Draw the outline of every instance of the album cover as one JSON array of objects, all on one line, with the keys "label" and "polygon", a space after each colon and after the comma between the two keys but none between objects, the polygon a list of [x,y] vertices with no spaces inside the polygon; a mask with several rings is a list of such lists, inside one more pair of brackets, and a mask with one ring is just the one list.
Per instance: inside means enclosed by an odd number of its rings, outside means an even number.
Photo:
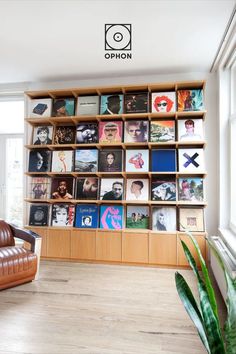
[{"label": "album cover", "polygon": [[89,204],[77,204],[76,208],[76,212],[75,227],[80,228],[97,228],[98,226],[98,207],[97,205]]},{"label": "album cover", "polygon": [[83,199],[92,200],[96,200],[98,199],[99,181],[98,177],[91,177],[87,176],[89,177],[81,177],[76,179],[76,199],[79,200]]},{"label": "album cover", "polygon": [[123,226],[123,206],[117,205],[109,205],[111,206],[105,205],[101,205],[100,208],[100,228],[103,229],[112,229],[121,230]]},{"label": "album cover", "polygon": [[148,172],[149,170],[149,150],[137,149],[139,150],[126,150],[126,172]]},{"label": "album cover", "polygon": [[57,117],[74,116],[75,110],[75,99],[73,98],[60,98],[58,99],[54,99],[53,102],[52,115],[53,117]]},{"label": "album cover", "polygon": [[72,177],[54,177],[52,178],[51,189],[51,198],[54,199],[63,199],[67,200],[69,199],[73,199],[74,183],[74,178]]},{"label": "album cover", "polygon": [[154,149],[151,151],[152,161],[152,171],[155,172],[175,172],[176,170],[176,150],[174,149]]},{"label": "album cover", "polygon": [[149,127],[149,122],[144,120],[128,120],[130,121],[125,121],[124,138],[124,142],[127,143],[146,142],[148,141]]},{"label": "album cover", "polygon": [[55,129],[54,139],[54,143],[55,145],[64,144],[75,144],[75,140],[76,130],[75,126],[56,126]]},{"label": "album cover", "polygon": [[77,115],[98,115],[99,113],[99,96],[78,96],[77,101]]},{"label": "album cover", "polygon": [[187,177],[185,178],[179,178],[178,183],[179,188],[178,199],[182,201],[200,202],[204,201],[204,194],[203,179],[198,177],[195,178],[191,177]]},{"label": "album cover", "polygon": [[189,148],[187,149],[180,149],[178,150],[179,160],[179,172],[198,173],[204,173],[205,171],[204,157],[204,153],[202,148]]},{"label": "album cover", "polygon": [[123,95],[121,94],[113,94],[111,95],[102,95],[101,98],[100,114],[104,115],[121,114],[123,113]]},{"label": "album cover", "polygon": [[45,124],[44,126],[40,125],[41,126],[34,126],[33,129],[33,142],[32,140],[33,145],[48,145],[52,144],[53,127],[48,125],[46,126]]},{"label": "album cover", "polygon": [[153,142],[174,142],[175,140],[175,122],[174,120],[170,120],[166,121],[162,120],[160,121],[151,121],[150,137],[150,141]]},{"label": "album cover", "polygon": [[124,182],[123,178],[102,178],[101,180],[100,195],[100,199],[103,200],[123,200],[124,190]]},{"label": "album cover", "polygon": [[40,199],[45,200],[50,198],[51,180],[50,178],[46,177],[32,177],[29,186],[29,198],[34,199]]},{"label": "album cover", "polygon": [[152,179],[151,186],[151,199],[154,201],[176,201],[176,182],[175,177],[171,178],[172,177],[165,178],[161,177],[157,177]]},{"label": "album cover", "polygon": [[46,172],[50,171],[51,161],[51,151],[44,149],[41,149],[37,150],[31,150],[29,153],[29,159],[28,172]]},{"label": "album cover", "polygon": [[203,90],[201,89],[191,89],[187,90],[178,90],[177,94],[178,98],[178,111],[200,111],[204,109],[203,100]]},{"label": "album cover", "polygon": [[81,149],[75,151],[75,172],[96,172],[98,167],[98,150],[96,149]]},{"label": "album cover", "polygon": [[54,226],[72,227],[74,222],[75,210],[75,205],[71,204],[62,203],[52,204],[52,218],[51,225]]},{"label": "album cover", "polygon": [[139,178],[133,179],[128,178],[126,181],[126,200],[130,200],[135,201],[133,200],[140,201],[138,200],[147,201],[149,200],[149,179],[143,179]]},{"label": "album cover", "polygon": [[49,208],[51,207],[47,204],[32,204],[30,205],[29,220],[29,225],[32,226],[48,226],[49,212]]},{"label": "album cover", "polygon": [[108,149],[110,150],[100,150],[99,153],[99,171],[104,172],[121,172],[123,169],[123,151],[122,149],[112,150]]},{"label": "album cover", "polygon": [[152,93],[152,113],[168,113],[175,112],[176,110],[176,94],[173,90],[173,92],[156,92]]},{"label": "album cover", "polygon": [[126,228],[149,229],[149,207],[147,206],[141,206],[137,205],[139,206],[127,206],[126,217]]},{"label": "album cover", "polygon": [[178,119],[178,140],[181,141],[202,141],[204,140],[203,135],[203,120],[201,119],[190,119],[184,120],[180,119],[179,121]]},{"label": "album cover", "polygon": [[86,144],[93,143],[98,143],[98,123],[92,122],[94,123],[88,123],[84,122],[86,123],[79,123],[76,128],[76,143],[78,144],[82,144],[82,143]]},{"label": "album cover", "polygon": [[71,150],[57,150],[52,152],[52,172],[69,172],[73,171],[73,162],[74,152]]},{"label": "album cover", "polygon": [[148,111],[148,92],[144,92],[142,93],[128,93],[124,95],[124,113],[147,113]]},{"label": "album cover", "polygon": [[119,121],[100,121],[99,124],[99,143],[106,143],[110,144],[118,142],[122,142],[123,122]]},{"label": "album cover", "polygon": [[48,98],[46,99],[33,99],[30,101],[29,112],[29,117],[35,117],[39,118],[44,117],[49,117],[51,116],[52,106],[52,99]]},{"label": "album cover", "polygon": [[204,220],[204,209],[202,208],[187,208],[181,207],[183,208],[179,208],[179,230],[184,232],[186,228],[188,230],[186,231],[195,232],[203,232],[205,231]]},{"label": "album cover", "polygon": [[165,207],[160,206],[156,207],[152,207],[152,230],[157,231],[170,231],[168,232],[176,231],[176,207]]}]

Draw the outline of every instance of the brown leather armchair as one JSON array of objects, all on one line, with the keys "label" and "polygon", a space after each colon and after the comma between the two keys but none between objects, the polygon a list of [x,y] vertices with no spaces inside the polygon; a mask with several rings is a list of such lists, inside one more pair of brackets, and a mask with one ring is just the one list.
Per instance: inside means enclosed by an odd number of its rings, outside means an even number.
[{"label": "brown leather armchair", "polygon": [[[32,281],[36,275],[39,263],[39,256],[37,256],[36,252],[38,245],[38,241],[41,242],[41,237],[35,233],[31,231],[20,229],[14,226],[9,224],[2,220],[0,220],[0,290],[8,288],[24,283]],[[31,249],[29,250],[23,247],[15,246],[15,237],[23,240],[31,244]]]}]

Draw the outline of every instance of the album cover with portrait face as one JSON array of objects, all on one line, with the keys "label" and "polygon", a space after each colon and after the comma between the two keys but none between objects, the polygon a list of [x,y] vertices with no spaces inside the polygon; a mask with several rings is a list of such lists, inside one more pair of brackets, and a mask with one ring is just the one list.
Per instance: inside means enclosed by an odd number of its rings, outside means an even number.
[{"label": "album cover with portrait face", "polygon": [[103,115],[107,115],[122,114],[123,112],[123,95],[121,94],[114,94],[110,95],[102,95],[101,98],[100,114]]},{"label": "album cover with portrait face", "polygon": [[98,177],[90,176],[86,176],[88,177],[80,177],[76,179],[76,199],[81,200],[87,199],[88,200],[96,200],[98,199],[99,185],[99,181]]},{"label": "album cover with portrait face", "polygon": [[95,122],[91,123],[86,123],[88,122],[82,123],[82,122],[78,124],[76,128],[76,143],[79,144],[83,144],[98,143],[98,123]]},{"label": "album cover with portrait face", "polygon": [[61,203],[56,203],[52,205],[52,217],[51,224],[52,226],[65,227],[72,227],[74,223],[75,211],[75,205],[71,204]]},{"label": "album cover with portrait face", "polygon": [[144,120],[127,120],[129,121],[125,121],[124,136],[124,142],[127,143],[147,142],[148,141],[149,127],[149,122]]},{"label": "album cover with portrait face", "polygon": [[123,150],[121,149],[112,149],[114,150],[108,149],[104,150],[100,150],[99,153],[99,171],[102,172],[121,172],[123,169]]},{"label": "album cover with portrait face", "polygon": [[34,126],[33,129],[33,133],[32,144],[35,145],[48,145],[52,144],[53,127],[48,125],[43,125],[38,126]]},{"label": "album cover with portrait face", "polygon": [[49,210],[50,206],[47,204],[32,204],[30,205],[29,218],[29,225],[34,226],[48,226],[49,214]]},{"label": "album cover with portrait face", "polygon": [[74,116],[75,110],[75,99],[73,98],[58,98],[60,99],[55,99],[53,100],[52,115],[53,117],[57,117]]},{"label": "album cover with portrait face", "polygon": [[54,143],[55,145],[64,144],[74,144],[75,142],[75,138],[76,130],[75,126],[56,126],[55,129],[54,139]]},{"label": "album cover with portrait face", "polygon": [[123,126],[123,122],[119,121],[100,121],[99,124],[99,143],[110,144],[122,142]]},{"label": "album cover with portrait face", "polygon": [[176,93],[174,92],[153,92],[152,95],[152,113],[168,113],[175,112],[176,110]]},{"label": "album cover with portrait face", "polygon": [[124,95],[124,113],[147,113],[148,111],[148,92],[144,92],[142,93],[128,93]]},{"label": "album cover with portrait face", "polygon": [[160,206],[156,207],[152,207],[152,230],[159,232],[165,231],[174,232],[176,231],[176,207],[165,207]]},{"label": "album cover with portrait face", "polygon": [[100,195],[100,199],[103,200],[123,200],[124,190],[124,182],[123,178],[102,178],[101,180]]},{"label": "album cover with portrait face", "polygon": [[63,199],[67,200],[69,199],[73,199],[74,185],[74,178],[72,177],[53,177],[51,183],[51,198],[54,199]]},{"label": "album cover with portrait face", "polygon": [[31,150],[29,153],[29,157],[28,172],[46,172],[50,171],[51,165],[51,156],[52,152],[48,150],[44,149],[39,149],[35,150]]},{"label": "album cover with portrait face", "polygon": [[190,141],[188,142],[197,141],[202,141],[204,140],[203,133],[203,120],[201,119],[179,119],[178,122],[178,139],[180,142],[183,141]]},{"label": "album cover with portrait face", "polygon": [[144,179],[138,178],[134,179],[128,178],[126,181],[126,200],[138,201],[140,200],[144,201],[148,201],[149,199],[149,181],[148,179]]},{"label": "album cover with portrait face", "polygon": [[128,204],[126,214],[126,228],[144,229],[148,229],[149,227],[149,207],[147,206],[142,206],[138,205],[134,206],[129,206]]}]

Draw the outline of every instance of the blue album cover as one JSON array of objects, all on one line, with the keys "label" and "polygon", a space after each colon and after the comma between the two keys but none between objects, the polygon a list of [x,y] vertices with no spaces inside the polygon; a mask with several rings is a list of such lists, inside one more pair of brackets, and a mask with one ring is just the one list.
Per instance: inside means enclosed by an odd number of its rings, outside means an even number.
[{"label": "blue album cover", "polygon": [[176,170],[176,153],[175,149],[159,149],[157,150],[152,150],[152,172],[175,172]]},{"label": "blue album cover", "polygon": [[114,229],[118,230],[122,229],[123,225],[123,206],[117,205],[102,205],[100,208],[100,228],[103,229]]},{"label": "blue album cover", "polygon": [[98,226],[98,207],[97,205],[89,204],[77,204],[76,208],[76,212],[75,227],[80,228],[97,228]]}]

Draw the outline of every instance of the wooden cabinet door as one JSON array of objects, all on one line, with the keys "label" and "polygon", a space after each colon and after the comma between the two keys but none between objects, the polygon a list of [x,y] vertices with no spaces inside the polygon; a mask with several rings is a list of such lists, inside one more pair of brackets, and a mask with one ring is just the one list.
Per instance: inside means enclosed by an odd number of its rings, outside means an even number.
[{"label": "wooden cabinet door", "polygon": [[150,233],[149,236],[149,263],[151,264],[166,265],[176,265],[177,263],[177,241],[176,234],[169,234]]},{"label": "wooden cabinet door", "polygon": [[[178,263],[176,264],[183,266],[189,266],[189,265],[184,253],[180,239],[180,238],[185,242],[194,258],[196,262],[198,267],[200,266],[200,263],[198,259],[196,251],[192,242],[189,237],[185,234],[179,234],[178,237]],[[205,260],[206,258],[206,244],[205,235],[194,235],[197,241],[201,251],[204,258]]]},{"label": "wooden cabinet door", "polygon": [[113,230],[106,231],[102,231],[98,230],[96,236],[96,259],[99,260],[110,261],[114,261],[121,262],[121,238],[122,232],[113,231]]},{"label": "wooden cabinet door", "polygon": [[148,263],[148,232],[144,233],[140,232],[138,233],[130,232],[124,232],[122,236],[122,261],[125,262],[144,263]]},{"label": "wooden cabinet door", "polygon": [[72,259],[95,260],[96,256],[96,230],[76,230],[71,232],[71,257]]},{"label": "wooden cabinet door", "polygon": [[69,259],[70,257],[71,245],[71,231],[64,228],[57,229],[53,228],[55,229],[50,228],[48,231],[47,253],[47,257]]}]

